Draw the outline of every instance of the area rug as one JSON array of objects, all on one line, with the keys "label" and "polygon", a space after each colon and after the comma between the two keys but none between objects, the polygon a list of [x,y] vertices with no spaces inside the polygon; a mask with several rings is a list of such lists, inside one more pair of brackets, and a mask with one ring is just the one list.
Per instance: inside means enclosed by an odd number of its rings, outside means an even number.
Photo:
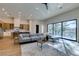
[{"label": "area rug", "polygon": [[22,56],[65,56],[65,54],[52,47],[48,45],[48,42],[43,44],[42,51],[40,47],[42,45],[38,44],[38,47],[36,42],[34,43],[22,44],[21,46]]}]

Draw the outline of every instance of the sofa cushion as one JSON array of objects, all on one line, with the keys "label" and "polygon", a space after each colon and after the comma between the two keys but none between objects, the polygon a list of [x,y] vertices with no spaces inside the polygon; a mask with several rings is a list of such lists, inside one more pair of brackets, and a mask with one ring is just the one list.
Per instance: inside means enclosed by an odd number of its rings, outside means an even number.
[{"label": "sofa cushion", "polygon": [[29,37],[29,34],[21,34],[18,36],[25,37]]},{"label": "sofa cushion", "polygon": [[45,38],[46,37],[42,34],[27,34],[23,33],[19,35],[19,38],[20,42],[26,42],[31,41],[38,40],[42,39],[41,40]]},{"label": "sofa cushion", "polygon": [[23,37],[23,40],[27,40],[31,38],[29,37]]},{"label": "sofa cushion", "polygon": [[29,36],[29,34],[23,34],[22,33],[23,37]]}]

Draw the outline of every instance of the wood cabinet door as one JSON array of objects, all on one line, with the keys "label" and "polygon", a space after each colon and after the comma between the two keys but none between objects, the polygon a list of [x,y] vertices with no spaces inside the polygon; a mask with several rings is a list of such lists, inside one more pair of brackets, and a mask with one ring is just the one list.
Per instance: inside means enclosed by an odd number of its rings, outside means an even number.
[{"label": "wood cabinet door", "polygon": [[2,28],[2,23],[0,23],[0,28]]},{"label": "wood cabinet door", "polygon": [[10,29],[13,29],[14,28],[14,24],[10,24]]}]

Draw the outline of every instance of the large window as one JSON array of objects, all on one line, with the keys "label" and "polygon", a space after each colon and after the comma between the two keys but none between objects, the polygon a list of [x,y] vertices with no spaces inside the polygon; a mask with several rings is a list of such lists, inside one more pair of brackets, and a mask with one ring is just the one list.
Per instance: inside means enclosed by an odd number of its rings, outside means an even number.
[{"label": "large window", "polygon": [[48,24],[48,34],[53,35],[53,24]]},{"label": "large window", "polygon": [[75,40],[76,38],[76,21],[74,20],[75,21],[71,21],[63,22],[63,38],[65,38]]},{"label": "large window", "polygon": [[54,26],[54,37],[61,37],[61,23],[55,23]]},{"label": "large window", "polygon": [[76,26],[76,20],[73,20],[69,21],[63,21],[58,23],[48,24],[48,33],[52,35],[54,37],[60,37],[71,40],[76,40],[76,28],[77,24]]}]

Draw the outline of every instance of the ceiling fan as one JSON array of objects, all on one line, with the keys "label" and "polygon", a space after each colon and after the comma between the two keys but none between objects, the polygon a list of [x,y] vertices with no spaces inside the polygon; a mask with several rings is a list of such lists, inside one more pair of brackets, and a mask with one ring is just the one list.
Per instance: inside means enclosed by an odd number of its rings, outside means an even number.
[{"label": "ceiling fan", "polygon": [[48,10],[48,3],[41,3],[44,4],[47,10]]}]

